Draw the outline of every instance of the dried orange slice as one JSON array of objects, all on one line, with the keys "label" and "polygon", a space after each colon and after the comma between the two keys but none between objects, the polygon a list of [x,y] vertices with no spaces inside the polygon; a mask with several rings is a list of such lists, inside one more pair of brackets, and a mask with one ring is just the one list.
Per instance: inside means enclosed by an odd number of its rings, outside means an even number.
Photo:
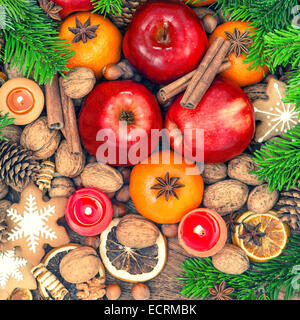
[{"label": "dried orange slice", "polygon": [[[264,262],[274,258],[280,255],[287,244],[289,233],[289,229],[280,219],[275,211],[268,211],[270,212],[259,214],[247,212],[240,216],[236,221],[242,223],[237,227],[233,237],[233,242],[240,247],[249,257],[253,261],[260,262]],[[239,238],[247,233],[245,225],[252,227],[258,226],[257,232],[265,234],[259,238],[260,245],[255,244],[253,240]]]},{"label": "dried orange slice", "polygon": [[115,218],[104,232],[101,233],[99,251],[102,262],[109,273],[114,277],[127,282],[145,282],[157,276],[164,268],[167,258],[167,246],[165,237],[160,233],[154,245],[144,248],[139,249],[127,247],[118,242],[116,235],[116,229],[120,219]]}]

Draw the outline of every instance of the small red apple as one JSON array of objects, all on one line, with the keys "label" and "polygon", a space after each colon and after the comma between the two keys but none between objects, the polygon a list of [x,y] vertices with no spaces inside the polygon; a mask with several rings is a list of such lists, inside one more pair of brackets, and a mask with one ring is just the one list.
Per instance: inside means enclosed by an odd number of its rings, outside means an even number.
[{"label": "small red apple", "polygon": [[200,20],[191,8],[184,4],[177,1],[169,0],[161,0],[159,1],[150,1],[140,7],[135,14],[123,40],[123,51],[125,56],[136,69],[147,78],[156,83],[165,83],[175,79],[191,71],[197,67],[207,47],[207,37]]},{"label": "small red apple", "polygon": [[60,17],[63,18],[64,18],[70,14],[77,11],[88,11],[93,10],[94,7],[90,0],[51,0],[58,5],[60,5],[63,9],[64,10],[60,11]]},{"label": "small red apple", "polygon": [[[250,142],[254,134],[255,128],[254,108],[251,102],[242,89],[228,80],[218,77],[212,84],[196,108],[192,110],[183,108],[180,104],[181,99],[183,95],[178,96],[168,110],[165,121],[165,126],[169,132],[175,129],[175,134],[170,136],[170,141],[171,145],[177,152],[184,153],[185,157],[190,158],[197,161],[201,161],[201,154],[204,155],[204,163],[218,163],[227,161],[243,152]],[[204,140],[197,141],[196,133],[195,129],[202,129]]]},{"label": "small red apple", "polygon": [[146,87],[139,83],[129,80],[122,80],[120,81],[110,81],[101,83],[95,87],[85,100],[79,116],[79,130],[82,142],[87,151],[99,161],[107,163],[111,165],[133,165],[138,163],[148,157],[150,153],[154,150],[159,140],[153,143],[153,134],[152,129],[157,129],[157,134],[162,128],[162,121],[161,112],[157,102],[154,96]]}]

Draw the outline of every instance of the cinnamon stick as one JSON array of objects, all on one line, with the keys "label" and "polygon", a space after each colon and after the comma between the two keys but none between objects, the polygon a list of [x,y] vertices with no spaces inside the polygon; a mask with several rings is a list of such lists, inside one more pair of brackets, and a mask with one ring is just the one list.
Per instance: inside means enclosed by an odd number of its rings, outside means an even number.
[{"label": "cinnamon stick", "polygon": [[82,149],[80,139],[77,123],[77,120],[74,106],[73,102],[71,98],[65,95],[62,84],[62,76],[59,80],[60,93],[61,97],[61,102],[64,119],[64,127],[62,131],[66,139],[68,144],[69,150],[72,154],[78,154],[82,153]]},{"label": "cinnamon stick", "polygon": [[[165,103],[171,98],[175,96],[185,90],[188,86],[190,82],[196,71],[197,70],[194,70],[189,73],[185,75],[164,87],[159,90],[157,96],[158,99],[160,103],[164,104]],[[229,59],[224,59],[223,63],[222,64],[219,69],[218,73],[220,73],[230,68],[232,64],[227,60]]]},{"label": "cinnamon stick", "polygon": [[[184,107],[190,109],[195,109],[210,86],[216,75],[221,65],[224,58],[227,54],[230,47],[230,41],[226,40],[222,46],[216,54],[213,60],[208,67],[202,76],[199,82],[198,82],[188,98],[188,99]],[[193,79],[192,79],[190,83],[192,83]]]},{"label": "cinnamon stick", "polygon": [[180,103],[184,107],[190,109],[194,109],[198,104],[209,87],[214,79],[224,59],[228,52],[230,46],[230,42],[218,36],[213,42],[209,48],[207,52],[196,71],[188,86],[182,99]]},{"label": "cinnamon stick", "polygon": [[45,86],[45,93],[46,107],[47,113],[48,127],[51,129],[59,130],[63,128],[64,127],[64,123],[61,102],[60,93],[58,81],[58,76],[56,75],[55,74],[52,80],[52,84],[50,86],[50,82],[49,80]]},{"label": "cinnamon stick", "polygon": [[225,39],[221,37],[216,37],[212,43],[209,47],[206,53],[201,61],[186,90],[182,98],[181,103],[182,106],[185,106],[191,94],[194,90],[196,86],[205,72],[217,53],[224,43]]}]

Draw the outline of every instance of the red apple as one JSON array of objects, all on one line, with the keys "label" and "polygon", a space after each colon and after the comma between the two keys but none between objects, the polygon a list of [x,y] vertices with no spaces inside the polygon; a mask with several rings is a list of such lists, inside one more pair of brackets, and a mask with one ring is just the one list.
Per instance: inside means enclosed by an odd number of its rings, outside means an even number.
[{"label": "red apple", "polygon": [[160,1],[150,1],[140,7],[135,14],[129,27],[125,35],[123,43],[123,51],[125,56],[136,69],[147,78],[156,83],[165,83],[175,79],[191,71],[197,67],[207,47],[207,37],[200,20],[191,8],[184,4],[177,1],[169,0],[162,0]]},{"label": "red apple", "polygon": [[104,82],[96,86],[93,90],[86,98],[83,104],[79,117],[79,130],[82,142],[87,151],[99,161],[107,163],[111,165],[134,165],[148,157],[150,153],[154,150],[158,142],[151,143],[151,130],[156,128],[158,133],[162,128],[162,119],[160,109],[154,96],[144,85],[128,80],[112,81]]},{"label": "red apple", "polygon": [[[165,126],[169,132],[176,128],[175,135],[170,137],[171,146],[177,151],[183,153],[185,157],[201,162],[201,152],[204,157],[204,163],[219,163],[229,160],[243,152],[250,142],[254,134],[255,128],[254,108],[251,102],[242,89],[228,80],[218,77],[212,84],[196,108],[192,110],[183,108],[180,104],[181,99],[183,95],[178,96],[168,110],[165,121]],[[203,129],[203,133],[204,141],[199,140],[197,141],[195,129]]]},{"label": "red apple", "polygon": [[94,6],[92,5],[91,0],[51,0],[58,5],[60,5],[63,9],[60,13],[61,18],[64,18],[70,14],[77,11],[88,11],[93,10]]}]

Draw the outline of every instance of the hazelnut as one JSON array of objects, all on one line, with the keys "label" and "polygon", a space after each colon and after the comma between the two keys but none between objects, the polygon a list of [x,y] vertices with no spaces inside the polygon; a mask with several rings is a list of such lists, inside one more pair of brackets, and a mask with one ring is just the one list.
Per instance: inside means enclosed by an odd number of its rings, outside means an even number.
[{"label": "hazelnut", "polygon": [[173,238],[177,237],[178,233],[178,224],[164,224],[161,226],[162,232],[166,237]]},{"label": "hazelnut", "polygon": [[121,287],[117,284],[109,284],[106,289],[106,295],[109,301],[110,300],[116,300],[120,297],[121,293]]},{"label": "hazelnut", "polygon": [[112,203],[113,207],[113,216],[114,218],[118,218],[124,216],[126,214],[127,210],[127,208],[125,204],[117,202],[114,202]]},{"label": "hazelnut", "polygon": [[127,185],[124,186],[117,192],[115,197],[117,201],[123,202],[127,202],[130,198],[129,190],[129,186]]},{"label": "hazelnut", "polygon": [[132,297],[136,300],[146,300],[150,298],[150,290],[148,286],[146,284],[142,283],[137,283],[132,287],[131,291]]},{"label": "hazelnut", "polygon": [[113,199],[115,195],[115,192],[105,192],[105,193],[108,197],[109,199]]},{"label": "hazelnut", "polygon": [[129,168],[125,167],[119,170],[123,177],[124,183],[125,183],[129,184],[130,180],[131,170]]},{"label": "hazelnut", "polygon": [[110,64],[106,66],[105,66],[103,70],[103,75],[105,79],[110,81],[112,80],[116,80],[120,78],[123,74],[124,73],[122,69],[117,65],[119,64]]},{"label": "hazelnut", "polygon": [[81,242],[82,244],[82,245],[91,247],[95,249],[97,249],[99,247],[100,241],[99,236],[87,236],[83,238]]}]

